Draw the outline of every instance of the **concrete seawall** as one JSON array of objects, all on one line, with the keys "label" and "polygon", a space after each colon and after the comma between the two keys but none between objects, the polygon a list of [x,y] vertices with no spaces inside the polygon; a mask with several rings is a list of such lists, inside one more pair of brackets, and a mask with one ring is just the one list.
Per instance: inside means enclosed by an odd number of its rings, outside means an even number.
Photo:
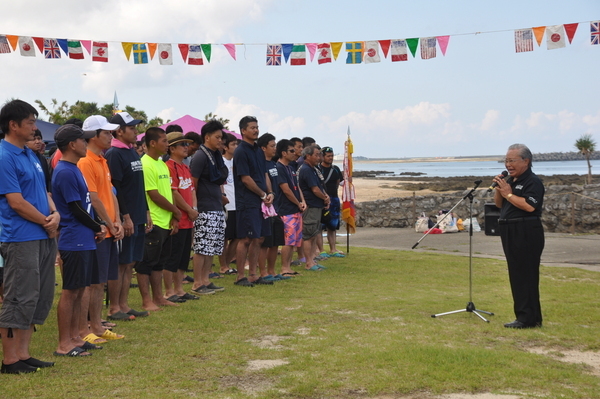
[{"label": "concrete seawall", "polygon": [[[546,188],[542,221],[546,232],[569,233],[591,233],[600,234],[600,184],[589,185],[551,186]],[[357,203],[357,227],[413,227],[416,220],[422,212],[429,216],[437,215],[438,211],[442,209],[449,209],[457,203],[468,191],[463,192],[448,192],[423,196],[416,196],[396,198]],[[487,193],[485,189],[480,189],[475,194],[473,202],[473,213],[484,230],[484,204],[493,202],[493,193]],[[469,199],[460,204],[454,211],[459,217],[464,219],[469,216]]]}]

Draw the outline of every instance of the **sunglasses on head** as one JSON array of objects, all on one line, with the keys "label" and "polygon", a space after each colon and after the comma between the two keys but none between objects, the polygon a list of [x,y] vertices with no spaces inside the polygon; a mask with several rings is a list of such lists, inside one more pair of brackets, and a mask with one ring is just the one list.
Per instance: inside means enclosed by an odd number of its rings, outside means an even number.
[{"label": "sunglasses on head", "polygon": [[323,147],[321,151],[323,152],[321,153],[329,153],[333,152],[333,148],[331,147]]}]

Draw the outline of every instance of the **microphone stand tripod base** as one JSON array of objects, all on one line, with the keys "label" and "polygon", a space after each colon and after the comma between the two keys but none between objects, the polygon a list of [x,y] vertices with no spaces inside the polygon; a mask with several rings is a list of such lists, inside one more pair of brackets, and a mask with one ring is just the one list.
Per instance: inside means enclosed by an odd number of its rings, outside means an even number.
[{"label": "microphone stand tripod base", "polygon": [[458,310],[442,313],[431,315],[432,318],[434,318],[451,314],[453,314],[465,312],[473,313],[479,317],[482,320],[488,323],[490,322],[479,313],[483,313],[489,315],[494,315],[494,313],[482,310],[476,309],[476,308],[473,302],[468,302],[466,307],[467,308]]}]

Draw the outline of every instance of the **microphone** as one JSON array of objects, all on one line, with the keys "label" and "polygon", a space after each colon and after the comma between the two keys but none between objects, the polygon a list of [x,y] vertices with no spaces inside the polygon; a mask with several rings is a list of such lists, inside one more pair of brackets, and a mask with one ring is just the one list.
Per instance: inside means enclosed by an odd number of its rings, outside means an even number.
[{"label": "microphone", "polygon": [[[488,188],[487,192],[491,192],[498,184],[497,182],[493,182],[491,186]],[[506,170],[501,173],[504,179],[508,174],[508,172]]]}]

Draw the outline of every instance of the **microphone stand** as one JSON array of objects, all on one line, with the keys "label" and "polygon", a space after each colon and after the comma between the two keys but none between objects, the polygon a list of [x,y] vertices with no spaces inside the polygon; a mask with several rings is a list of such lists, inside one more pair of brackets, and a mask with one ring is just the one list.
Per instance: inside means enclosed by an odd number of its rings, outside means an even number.
[{"label": "microphone stand", "polygon": [[482,182],[482,180],[478,180],[474,182],[475,186],[457,203],[453,206],[445,216],[441,219],[430,229],[413,245],[412,249],[415,249],[424,238],[429,234],[432,229],[437,227],[448,215],[452,214],[452,211],[466,199],[468,198],[470,202],[470,216],[469,239],[469,301],[466,306],[466,308],[453,311],[435,314],[430,316],[433,318],[457,313],[466,312],[474,313],[476,315],[482,320],[488,323],[490,322],[480,314],[483,313],[489,315],[494,315],[494,313],[477,309],[472,300],[472,247],[473,225],[472,221],[473,219],[473,194],[478,187]]}]

